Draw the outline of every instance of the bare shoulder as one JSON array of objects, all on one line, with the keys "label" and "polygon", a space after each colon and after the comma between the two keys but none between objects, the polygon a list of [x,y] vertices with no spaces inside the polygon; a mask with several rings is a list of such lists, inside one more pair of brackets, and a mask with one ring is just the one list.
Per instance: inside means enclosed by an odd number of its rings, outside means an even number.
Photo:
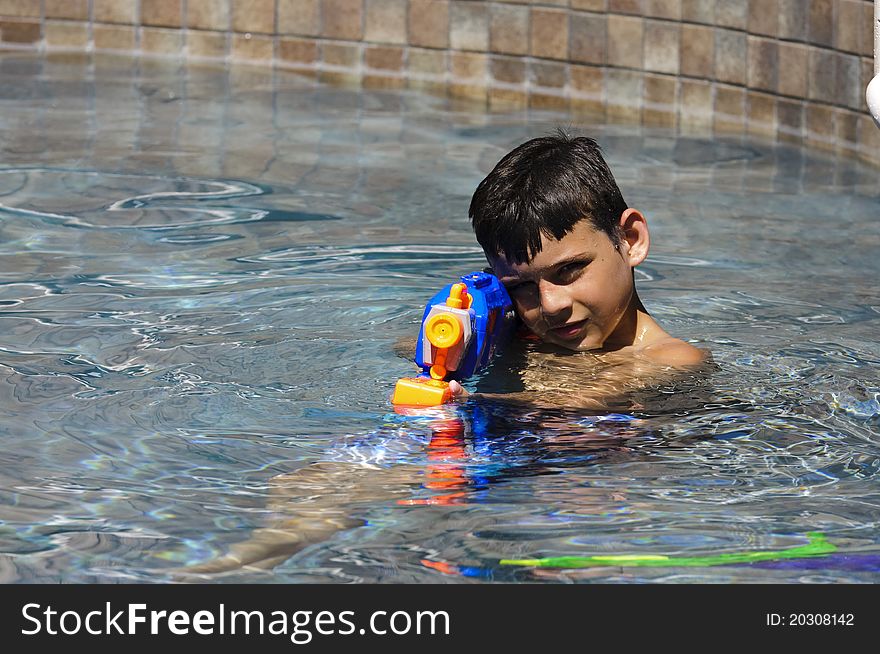
[{"label": "bare shoulder", "polygon": [[707,361],[710,356],[708,351],[676,338],[670,336],[657,341],[641,350],[641,354],[655,363],[676,367],[686,367],[699,365]]}]

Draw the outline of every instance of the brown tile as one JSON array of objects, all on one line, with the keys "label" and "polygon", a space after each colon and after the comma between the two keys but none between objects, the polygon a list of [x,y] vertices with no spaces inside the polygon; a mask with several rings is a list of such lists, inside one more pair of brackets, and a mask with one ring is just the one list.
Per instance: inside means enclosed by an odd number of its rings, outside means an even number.
[{"label": "brown tile", "polygon": [[590,14],[571,14],[570,19],[570,29],[569,60],[575,62],[601,64],[605,63],[606,50],[607,16]]},{"label": "brown tile", "polygon": [[4,20],[0,22],[0,42],[9,43],[17,43],[21,44],[38,42],[41,38],[41,26],[40,22],[23,20],[11,21]]},{"label": "brown tile", "polygon": [[744,131],[746,120],[745,108],[746,104],[746,90],[740,87],[734,87],[718,84],[715,89],[715,106],[713,120],[713,129],[717,132],[740,132]]},{"label": "brown tile", "polygon": [[605,122],[605,69],[591,66],[580,66],[573,64],[569,68],[569,100],[571,111],[581,117],[590,117],[600,122]]},{"label": "brown tile", "polygon": [[[234,0],[232,4],[232,30],[239,32],[267,34],[274,34],[276,30],[275,15],[275,0]],[[253,55],[260,57],[261,51],[254,51]]]},{"label": "brown tile", "polygon": [[448,85],[448,93],[450,97],[469,101],[469,104],[475,107],[480,106],[484,107],[488,106],[488,87],[471,83],[451,82]]},{"label": "brown tile", "polygon": [[553,94],[530,88],[528,96],[528,106],[530,110],[543,111],[553,111],[566,112],[569,110],[570,102],[568,97],[563,94]]},{"label": "brown tile", "polygon": [[746,104],[746,108],[748,119],[747,126],[749,133],[764,135],[775,135],[777,122],[776,119],[776,97],[755,91],[747,91]]},{"label": "brown tile", "polygon": [[489,89],[488,101],[490,111],[511,111],[525,109],[528,105],[528,94],[524,90],[512,89],[503,89],[494,87]]},{"label": "brown tile", "polygon": [[720,117],[723,122],[730,123],[744,123],[746,114],[746,90],[737,86],[727,86],[723,84],[717,84],[715,87],[715,117]]},{"label": "brown tile", "polygon": [[94,24],[92,28],[92,34],[95,50],[107,50],[130,51],[136,49],[136,32],[133,26],[124,25],[102,24]]},{"label": "brown tile", "polygon": [[363,88],[388,90],[401,89],[406,87],[406,80],[402,76],[387,74],[378,75],[365,73],[362,78],[361,85]]},{"label": "brown tile", "polygon": [[363,0],[322,0],[322,36],[346,40],[358,40],[362,38],[363,30]]},{"label": "brown tile", "polygon": [[780,98],[777,102],[777,136],[780,140],[789,141],[797,143],[802,139],[804,127],[804,103],[800,101],[784,98]]},{"label": "brown tile", "polygon": [[488,55],[480,53],[456,52],[450,53],[450,71],[453,77],[456,81],[463,80],[477,80],[485,84],[488,82]]},{"label": "brown tile", "polygon": [[680,103],[679,108],[679,124],[681,131],[689,131],[711,129],[712,125],[713,105],[713,91],[712,86],[709,82],[702,80],[681,79]]},{"label": "brown tile", "polygon": [[836,87],[834,78],[835,70],[835,52],[811,46],[809,55],[808,84],[808,98],[833,104]]},{"label": "brown tile", "polygon": [[407,27],[406,22],[407,0],[366,0],[364,28],[364,41],[378,43],[405,44],[407,40]]},{"label": "brown tile", "polygon": [[409,0],[408,24],[409,44],[426,47],[444,48],[448,47],[449,19],[449,0]]},{"label": "brown tile", "polygon": [[836,123],[837,111],[831,106],[809,103],[804,107],[803,128],[805,142],[810,145],[824,144],[828,146],[834,146],[836,141]]},{"label": "brown tile", "polygon": [[141,0],[141,14],[140,21],[142,25],[166,27],[180,27],[182,23],[182,0]]},{"label": "brown tile", "polygon": [[642,68],[644,20],[640,17],[608,15],[608,64],[614,66],[637,68]]},{"label": "brown tile", "polygon": [[705,24],[714,24],[714,16],[715,4],[714,0],[682,0],[682,19],[686,21],[695,22]]},{"label": "brown tile", "polygon": [[258,34],[244,33],[236,33],[232,34],[231,53],[232,59],[259,61],[268,61],[274,58],[274,40],[271,36]]},{"label": "brown tile", "polygon": [[861,31],[860,47],[859,50],[860,54],[867,56],[873,56],[874,33],[872,29],[867,26],[873,25],[874,8],[871,3],[863,3],[862,8],[862,23],[863,27]]},{"label": "brown tile", "polygon": [[858,56],[842,53],[835,53],[835,72],[834,76],[835,90],[835,104],[842,105],[852,109],[863,109],[864,97],[864,88],[860,83],[860,62]]},{"label": "brown tile", "polygon": [[524,84],[526,77],[526,70],[525,59],[518,57],[512,57],[497,55],[490,55],[490,65],[491,77],[496,81],[508,84]]},{"label": "brown tile", "polygon": [[[852,53],[860,53],[862,44],[862,9],[865,3],[857,0],[838,0],[836,16],[837,22],[834,38],[834,44],[836,49]],[[870,29],[871,23],[864,25],[864,29]]]},{"label": "brown tile", "polygon": [[191,29],[196,29],[220,31],[228,31],[231,25],[230,0],[191,0],[186,4],[187,27]]},{"label": "brown tile", "polygon": [[0,16],[6,17],[27,18],[41,18],[41,0],[0,0]]},{"label": "brown tile", "polygon": [[144,53],[165,54],[169,54],[176,55],[181,53],[183,45],[182,36],[182,32],[177,29],[169,29],[144,27],[140,29],[140,48]]},{"label": "brown tile", "polygon": [[779,11],[778,0],[749,0],[747,29],[752,34],[767,36],[776,36],[778,33],[778,23]]},{"label": "brown tile", "polygon": [[840,148],[847,149],[853,149],[857,148],[858,140],[858,122],[859,114],[845,109],[836,109],[835,123],[836,127],[835,134],[835,138]]},{"label": "brown tile", "polygon": [[342,87],[356,88],[360,87],[361,81],[361,74],[359,70],[350,71],[328,70],[320,70],[316,79],[321,83],[333,86]]},{"label": "brown tile", "polygon": [[598,67],[574,65],[570,65],[569,69],[570,87],[575,95],[593,98],[603,99],[605,94],[604,89],[604,81],[605,75],[603,69]]},{"label": "brown tile", "polygon": [[634,14],[641,15],[643,12],[643,0],[607,0],[608,4],[608,13]]},{"label": "brown tile", "polygon": [[645,0],[644,5],[644,15],[650,17],[664,18],[669,19],[680,20],[681,16],[681,0]]},{"label": "brown tile", "polygon": [[116,23],[127,24],[136,24],[138,15],[137,10],[136,0],[93,0],[93,15],[96,22]]},{"label": "brown tile", "polygon": [[750,88],[771,92],[775,92],[777,88],[778,70],[778,49],[776,40],[749,35],[747,40],[748,56],[747,83]]},{"label": "brown tile", "polygon": [[809,9],[807,21],[807,32],[808,40],[812,43],[827,46],[832,46],[834,24],[833,19],[833,0],[809,0]]},{"label": "brown tile", "polygon": [[834,139],[840,148],[845,149],[855,149],[858,145],[858,136],[859,116],[858,112],[852,111],[845,109],[834,109],[834,121],[836,128],[834,134]]},{"label": "brown tile", "polygon": [[384,46],[366,46],[364,52],[364,62],[367,67],[371,69],[394,71],[400,71],[403,69],[404,57],[404,51],[402,47]]},{"label": "brown tile", "polygon": [[561,89],[566,85],[568,78],[567,64],[563,63],[544,61],[532,61],[530,65],[530,77],[532,85],[544,88],[550,88]]},{"label": "brown tile", "polygon": [[449,37],[450,47],[456,49],[483,52],[489,50],[489,14],[487,6],[481,2],[453,0],[451,4],[449,22],[450,22]]},{"label": "brown tile", "polygon": [[781,38],[797,40],[801,41],[806,40],[807,32],[808,0],[779,0],[778,35]]},{"label": "brown tile", "polygon": [[[88,0],[45,0],[45,18],[57,18],[77,20],[88,20]],[[1,10],[3,5],[0,5]]]},{"label": "brown tile", "polygon": [[529,22],[529,8],[500,4],[492,4],[490,8],[490,51],[505,54],[528,54]]},{"label": "brown tile", "polygon": [[442,78],[438,78],[421,76],[406,76],[407,88],[419,91],[423,93],[444,97],[448,95],[448,84],[446,80]]},{"label": "brown tile", "polygon": [[303,36],[321,36],[321,0],[278,0],[278,32],[281,34]]},{"label": "brown tile", "polygon": [[530,52],[533,56],[554,59],[567,59],[568,53],[568,12],[564,10],[532,8],[530,14],[531,23],[530,46]]},{"label": "brown tile", "polygon": [[809,52],[808,46],[798,43],[780,42],[778,43],[779,69],[783,73],[778,75],[778,84],[777,89],[780,94],[802,98],[806,97],[808,88],[807,79]]},{"label": "brown tile", "polygon": [[715,9],[715,23],[717,26],[743,30],[747,29],[749,17],[749,0],[725,0],[717,3]]},{"label": "brown tile", "polygon": [[861,72],[860,77],[860,83],[859,85],[860,89],[866,89],[868,85],[874,76],[873,58],[863,57],[859,61],[859,67]]},{"label": "brown tile", "polygon": [[714,60],[715,78],[719,81],[742,85],[746,84],[747,57],[747,39],[745,33],[718,28],[715,31],[715,56]]},{"label": "brown tile", "polygon": [[602,12],[606,11],[607,5],[607,0],[570,0],[570,6],[574,9],[579,9],[597,12]]},{"label": "brown tile", "polygon": [[714,28],[698,25],[682,24],[681,29],[680,74],[689,76],[707,78],[712,78],[714,71]]},{"label": "brown tile", "polygon": [[226,57],[229,52],[229,36],[228,32],[195,30],[189,30],[186,35],[186,46],[187,54],[195,57],[218,58]]},{"label": "brown tile", "polygon": [[279,58],[284,61],[303,64],[315,64],[319,59],[317,41],[310,39],[286,38],[281,38],[279,41],[278,52]]},{"label": "brown tile", "polygon": [[410,48],[408,52],[407,62],[407,69],[410,74],[433,76],[443,76],[447,73],[449,65],[448,58],[448,53],[444,51],[428,50],[424,50],[416,48]]},{"label": "brown tile", "polygon": [[646,20],[644,27],[644,58],[643,69],[648,71],[675,74],[679,73],[680,47],[680,24],[671,22]]},{"label": "brown tile", "polygon": [[88,24],[62,21],[45,20],[44,25],[44,37],[47,47],[80,48],[85,48],[89,43]]},{"label": "brown tile", "polygon": [[603,124],[608,122],[606,108],[606,104],[604,98],[600,99],[595,99],[574,95],[569,97],[569,109],[574,120],[583,124]]},{"label": "brown tile", "polygon": [[634,102],[633,99],[642,97],[643,77],[642,72],[616,69],[606,69],[605,83],[606,101],[606,114],[610,122],[639,123],[641,119],[641,107],[639,102]]},{"label": "brown tile", "polygon": [[644,98],[646,105],[653,105],[655,108],[660,107],[670,111],[674,111],[678,93],[678,82],[675,77],[659,75],[646,74],[644,77]]},{"label": "brown tile", "polygon": [[678,112],[677,107],[673,107],[671,110],[665,107],[656,107],[647,104],[642,107],[642,113],[641,124],[647,127],[652,127],[673,129],[677,126]]},{"label": "brown tile", "polygon": [[329,65],[353,69],[358,68],[361,60],[361,46],[358,44],[338,44],[323,42],[321,48],[322,61]]}]

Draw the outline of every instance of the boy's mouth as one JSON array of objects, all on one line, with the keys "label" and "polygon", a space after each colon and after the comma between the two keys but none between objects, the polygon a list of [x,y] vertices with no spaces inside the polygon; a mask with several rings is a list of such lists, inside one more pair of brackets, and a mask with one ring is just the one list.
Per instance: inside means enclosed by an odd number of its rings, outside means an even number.
[{"label": "boy's mouth", "polygon": [[565,340],[571,339],[579,335],[586,324],[588,320],[582,320],[580,321],[567,323],[561,326],[549,329],[548,331],[558,338]]}]

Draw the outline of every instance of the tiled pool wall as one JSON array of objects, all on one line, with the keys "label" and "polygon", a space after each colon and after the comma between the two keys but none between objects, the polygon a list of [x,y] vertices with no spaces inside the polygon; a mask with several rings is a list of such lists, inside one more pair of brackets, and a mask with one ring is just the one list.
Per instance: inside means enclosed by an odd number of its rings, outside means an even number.
[{"label": "tiled pool wall", "polygon": [[415,88],[469,99],[495,112],[527,108],[567,110],[594,120],[676,128],[683,133],[748,133],[790,141],[880,164],[880,133],[867,111],[863,91],[873,75],[873,0],[223,0],[0,0],[0,48],[59,52],[137,52],[201,60],[234,60],[292,69],[332,82],[359,84],[371,88]]}]

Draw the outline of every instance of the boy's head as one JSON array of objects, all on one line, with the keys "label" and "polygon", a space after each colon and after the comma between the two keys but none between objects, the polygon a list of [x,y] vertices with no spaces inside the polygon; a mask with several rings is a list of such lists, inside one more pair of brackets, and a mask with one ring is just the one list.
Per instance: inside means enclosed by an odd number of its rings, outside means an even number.
[{"label": "boy's head", "polygon": [[638,211],[628,208],[596,142],[588,138],[570,138],[562,134],[530,140],[506,155],[480,184],[473,197],[469,212],[477,237],[496,275],[504,282],[525,325],[544,340],[572,350],[588,350],[626,341],[631,337],[632,319],[637,308],[632,269],[646,257],[649,243],[646,221]]},{"label": "boy's head", "polygon": [[582,220],[588,220],[594,229],[605,233],[616,246],[621,238],[619,220],[627,206],[596,142],[588,137],[570,138],[561,131],[557,135],[532,139],[517,147],[503,158],[479,185],[471,201],[469,215],[477,239],[489,258],[503,256],[508,262],[521,263],[531,260],[541,249],[541,235],[558,240],[573,230],[574,226]]}]

